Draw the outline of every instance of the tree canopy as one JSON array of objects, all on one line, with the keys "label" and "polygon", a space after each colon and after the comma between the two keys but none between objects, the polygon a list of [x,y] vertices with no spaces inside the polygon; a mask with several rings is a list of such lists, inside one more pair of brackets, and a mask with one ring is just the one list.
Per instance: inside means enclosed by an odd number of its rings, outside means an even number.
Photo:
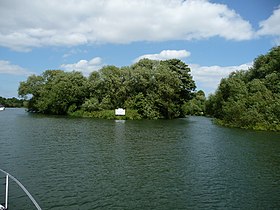
[{"label": "tree canopy", "polygon": [[24,98],[31,97],[28,103],[28,111],[50,114],[68,114],[78,116],[86,116],[101,117],[105,116],[113,115],[112,109],[121,108],[129,109],[133,119],[145,118],[150,119],[157,119],[162,118],[171,119],[188,115],[209,115],[217,119],[217,122],[223,125],[260,130],[280,130],[280,47],[275,47],[269,52],[256,58],[252,67],[248,70],[237,71],[230,74],[228,78],[222,79],[215,93],[209,96],[207,100],[203,91],[195,91],[196,87],[187,64],[177,59],[162,61],[143,59],[132,65],[123,67],[105,66],[98,71],[93,71],[87,78],[77,71],[67,72],[60,70],[47,70],[40,76],[32,75],[25,81],[20,83],[18,94]]},{"label": "tree canopy", "polygon": [[26,101],[22,99],[18,99],[14,97],[12,98],[5,98],[0,96],[0,104],[6,107],[23,107],[25,102],[26,102]]},{"label": "tree canopy", "polygon": [[29,111],[51,114],[59,114],[86,113],[115,109],[120,107],[137,111],[141,118],[155,119],[162,118],[170,119],[184,116],[183,105],[193,98],[196,86],[190,74],[190,69],[185,63],[177,59],[162,61],[143,59],[138,62],[130,66],[125,67],[105,66],[98,71],[92,72],[87,79],[80,73],[75,71],[71,72],[65,72],[61,70],[48,70],[39,76],[33,75],[28,77],[27,81],[21,82],[19,87],[18,92],[21,97],[31,96],[28,106]]},{"label": "tree canopy", "polygon": [[255,59],[253,66],[247,71],[241,71],[233,72],[228,78],[222,79],[218,88],[215,94],[209,96],[209,98],[206,104],[206,110],[208,114],[218,119],[218,122],[225,125],[236,127],[247,128],[259,130],[280,130],[280,47],[275,47],[265,55],[262,55]]}]

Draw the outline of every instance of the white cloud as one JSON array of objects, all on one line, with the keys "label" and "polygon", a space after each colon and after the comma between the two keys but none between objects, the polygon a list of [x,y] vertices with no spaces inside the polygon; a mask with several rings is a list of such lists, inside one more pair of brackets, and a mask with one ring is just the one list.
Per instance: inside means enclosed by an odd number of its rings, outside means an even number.
[{"label": "white cloud", "polygon": [[270,35],[275,36],[274,43],[276,46],[280,45],[280,11],[280,7],[275,10],[274,10],[272,15],[267,19],[259,23],[260,28],[258,32],[256,33],[259,35]]},{"label": "white cloud", "polygon": [[82,72],[85,75],[89,75],[91,72],[99,70],[104,64],[103,65],[102,60],[100,57],[96,57],[92,59],[88,61],[89,60],[81,60],[76,63],[70,64],[62,64],[61,67],[62,68],[68,71],[73,71],[73,70]]},{"label": "white cloud", "polygon": [[22,67],[21,67],[17,65],[11,64],[10,61],[4,60],[0,60],[0,74],[4,74],[19,75],[29,75],[32,73],[30,72]]},{"label": "white cloud", "polygon": [[259,35],[275,35],[280,36],[280,8],[274,10],[272,15],[267,19],[259,23],[260,27],[260,30],[258,32]]},{"label": "white cloud", "polygon": [[140,60],[140,59],[147,58],[153,60],[166,60],[175,58],[180,59],[185,58],[189,56],[190,56],[190,52],[189,52],[185,50],[164,50],[157,54],[148,54],[140,56],[133,61],[136,62]]},{"label": "white cloud", "polygon": [[138,41],[158,41],[202,39],[217,36],[230,40],[246,40],[250,39],[254,36],[254,32],[250,23],[244,19],[233,10],[222,4],[212,3],[206,0],[153,0],[149,1],[137,0],[105,0],[107,1],[93,0],[89,1],[85,0],[43,0],[39,1],[35,0],[10,0],[8,1],[0,1],[0,45],[15,50],[21,50],[25,51],[30,50],[35,47],[52,46],[74,46],[86,44],[105,43],[128,43]]},{"label": "white cloud", "polygon": [[230,73],[235,71],[238,70],[248,70],[248,68],[252,67],[253,63],[251,62],[252,63],[248,63],[237,66],[201,66],[197,64],[190,64],[189,66],[191,69],[191,74],[199,89],[205,90],[206,93],[214,93],[214,92],[217,88],[219,84],[221,79],[227,77]]}]

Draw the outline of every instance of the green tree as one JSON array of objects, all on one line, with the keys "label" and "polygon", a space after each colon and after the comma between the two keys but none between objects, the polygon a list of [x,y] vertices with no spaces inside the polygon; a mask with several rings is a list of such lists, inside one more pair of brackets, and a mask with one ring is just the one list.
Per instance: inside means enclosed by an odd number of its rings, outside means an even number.
[{"label": "green tree", "polygon": [[190,100],[183,105],[183,110],[185,115],[199,115],[197,116],[205,115],[205,111],[206,101],[205,93],[201,90],[200,89],[197,93],[196,91],[194,98]]},{"label": "green tree", "polygon": [[[189,74],[190,70],[184,63],[176,59],[165,61],[155,61],[147,59],[143,59],[132,66],[129,78],[128,85],[131,91],[130,102],[126,104],[135,105],[131,107],[141,111],[141,114],[148,118],[165,118],[169,119],[184,116],[182,107],[185,102],[192,98],[193,94],[192,93],[195,88],[194,82]],[[138,103],[130,103],[135,100],[134,96],[136,96]],[[143,107],[138,107],[140,103]],[[141,100],[139,101],[139,95]]]},{"label": "green tree", "polygon": [[0,104],[4,106],[5,107],[24,107],[24,103],[27,101],[23,99],[18,99],[14,97],[10,98],[5,98],[0,96]]},{"label": "green tree", "polygon": [[206,103],[206,113],[218,119],[219,123],[229,126],[254,129],[259,130],[280,130],[279,110],[280,86],[279,77],[280,79],[280,47],[275,47],[265,55],[259,56],[254,62],[253,67],[246,71],[238,71],[231,74],[228,78],[222,79],[218,88],[214,95],[210,95]]},{"label": "green tree", "polygon": [[21,82],[19,88],[19,95],[23,97],[30,95],[33,97],[30,100],[28,105],[29,111],[33,111],[41,113],[54,114],[66,114],[71,106],[71,111],[75,111],[80,106],[87,94],[84,88],[85,86],[86,78],[82,76],[81,72],[66,72],[59,70],[46,70],[42,76],[35,76],[33,75],[28,78],[26,82]]},{"label": "green tree", "polygon": [[184,116],[183,105],[194,97],[195,84],[190,74],[190,70],[186,64],[179,60],[175,59],[164,61],[156,61],[147,59],[143,59],[138,62],[128,67],[105,66],[98,71],[92,72],[88,78],[83,77],[79,72],[66,72],[59,70],[50,70],[46,71],[40,76],[31,75],[26,82],[20,82],[19,93],[22,97],[30,96],[29,106],[29,110],[42,113],[53,114],[63,114],[84,115],[91,116],[90,112],[95,112],[92,116],[101,116],[95,113],[99,111],[106,115],[108,111],[121,107],[132,110],[134,116],[151,119],[165,118],[169,119]]}]

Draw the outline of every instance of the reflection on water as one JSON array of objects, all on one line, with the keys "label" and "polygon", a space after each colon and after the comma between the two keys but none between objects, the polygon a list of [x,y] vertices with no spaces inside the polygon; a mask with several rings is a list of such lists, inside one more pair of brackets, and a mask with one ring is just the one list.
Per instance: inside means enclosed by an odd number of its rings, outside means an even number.
[{"label": "reflection on water", "polygon": [[[280,133],[258,132],[225,128],[214,125],[210,119],[202,117],[190,117],[185,119],[169,120],[155,120],[119,121],[84,119],[37,115],[25,113],[23,109],[8,109],[0,113],[0,167],[14,175],[23,183],[36,199],[43,209],[197,209],[220,208],[267,209],[280,208]],[[11,184],[10,199],[10,209],[19,209],[30,208],[31,204],[21,190]],[[0,198],[4,198],[4,185],[0,185]]]}]

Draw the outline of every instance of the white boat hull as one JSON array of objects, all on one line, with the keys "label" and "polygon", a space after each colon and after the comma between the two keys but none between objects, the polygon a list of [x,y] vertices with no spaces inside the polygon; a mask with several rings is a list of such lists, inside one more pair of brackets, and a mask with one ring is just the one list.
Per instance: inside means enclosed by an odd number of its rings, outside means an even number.
[{"label": "white boat hull", "polygon": [[5,107],[0,107],[0,111],[6,110],[5,109]]}]

